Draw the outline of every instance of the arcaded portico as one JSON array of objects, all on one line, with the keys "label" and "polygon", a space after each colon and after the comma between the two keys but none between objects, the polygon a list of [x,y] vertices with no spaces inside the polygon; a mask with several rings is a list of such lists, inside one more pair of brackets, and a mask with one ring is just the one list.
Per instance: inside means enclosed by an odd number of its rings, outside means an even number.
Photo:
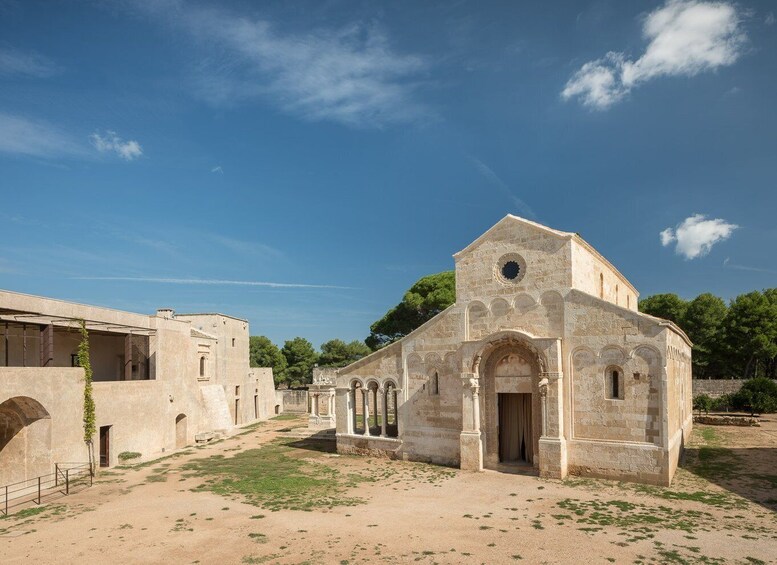
[{"label": "arcaded portico", "polygon": [[337,439],[339,452],[367,453],[434,462],[474,470],[486,468],[501,470],[517,465],[534,466],[542,476],[563,478],[569,474],[605,477],[668,485],[691,426],[691,343],[675,324],[637,312],[638,293],[624,276],[577,234],[559,231],[509,215],[456,255],[456,303],[403,339],[337,372]]}]

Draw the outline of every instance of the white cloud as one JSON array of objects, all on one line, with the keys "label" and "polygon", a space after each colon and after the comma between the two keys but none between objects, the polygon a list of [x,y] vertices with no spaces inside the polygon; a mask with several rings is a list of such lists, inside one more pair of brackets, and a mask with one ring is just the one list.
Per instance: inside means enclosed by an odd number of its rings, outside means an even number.
[{"label": "white cloud", "polygon": [[82,154],[84,149],[74,138],[57,127],[42,121],[31,120],[22,116],[0,113],[0,152],[38,157],[51,157]]},{"label": "white cloud", "polygon": [[352,290],[352,287],[328,285],[288,283],[283,283],[260,281],[247,281],[215,279],[177,278],[137,277],[71,277],[75,280],[108,281],[152,283],[167,284],[190,285],[206,285],[213,286],[217,285],[236,286],[244,286],[278,288],[321,289],[333,289]]},{"label": "white cloud", "polygon": [[313,121],[326,120],[357,127],[380,127],[387,124],[410,122],[428,117],[430,111],[414,99],[420,75],[427,67],[426,59],[416,55],[395,53],[387,36],[378,26],[357,23],[340,29],[319,29],[306,32],[283,32],[267,21],[240,16],[218,9],[207,9],[174,2],[165,6],[140,4],[140,8],[156,19],[164,18],[172,25],[181,27],[199,43],[205,55],[195,71],[198,94],[212,104],[227,105],[261,98],[268,100],[286,112]]},{"label": "white cloud", "polygon": [[54,62],[47,58],[32,52],[25,52],[8,48],[0,48],[0,75],[25,75],[40,78],[46,78],[58,74],[62,71]]},{"label": "white cloud", "polygon": [[584,64],[568,81],[561,94],[564,99],[579,97],[584,105],[596,109],[605,109],[620,100],[634,88],[647,81],[663,76],[693,76],[702,72],[733,64],[741,55],[746,39],[735,5],[727,2],[708,2],[696,0],[668,0],[665,5],[648,14],[643,25],[643,35],[648,42],[645,52],[635,61],[630,61],[622,52],[610,52],[603,58]]},{"label": "white cloud", "polygon": [[216,166],[212,168],[210,172],[212,173],[216,173],[223,174],[223,170],[221,166]]},{"label": "white cloud", "polygon": [[101,152],[113,152],[120,156],[124,160],[130,161],[141,156],[143,153],[142,147],[137,141],[131,140],[126,141],[121,138],[113,131],[107,130],[103,136],[97,132],[93,133],[90,138],[95,148]]},{"label": "white cloud", "polygon": [[774,25],[777,20],[773,12],[769,12],[766,17],[764,21],[764,22],[767,26],[771,26]]},{"label": "white cloud", "polygon": [[490,167],[480,160],[472,155],[467,155],[479,172],[488,182],[494,186],[508,198],[512,201],[517,211],[522,215],[531,218],[537,217],[529,205],[513,193],[510,188]]},{"label": "white cloud", "polygon": [[692,259],[703,256],[709,253],[713,245],[729,238],[738,226],[721,219],[707,219],[706,215],[696,214],[687,218],[675,228],[668,228],[659,233],[663,247],[676,242],[675,251],[678,255],[682,255],[687,259]]}]

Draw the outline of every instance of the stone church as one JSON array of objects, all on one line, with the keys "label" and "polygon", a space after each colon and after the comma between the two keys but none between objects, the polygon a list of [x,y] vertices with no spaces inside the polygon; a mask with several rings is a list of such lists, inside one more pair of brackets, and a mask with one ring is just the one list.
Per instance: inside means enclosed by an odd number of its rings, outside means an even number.
[{"label": "stone church", "polygon": [[338,371],[336,399],[337,448],[340,453],[359,453],[430,462],[473,470],[491,469],[505,471],[534,468],[542,477],[563,478],[569,475],[610,478],[662,485],[670,484],[692,425],[691,370],[691,341],[674,323],[637,312],[638,292],[619,271],[577,234],[556,230],[509,214],[455,256],[456,303],[400,340]]}]

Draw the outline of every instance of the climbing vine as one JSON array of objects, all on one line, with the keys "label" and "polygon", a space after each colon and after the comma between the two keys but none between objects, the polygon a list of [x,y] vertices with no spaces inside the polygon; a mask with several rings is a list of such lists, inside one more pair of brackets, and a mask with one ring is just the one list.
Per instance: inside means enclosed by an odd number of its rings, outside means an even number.
[{"label": "climbing vine", "polygon": [[80,320],[80,330],[82,339],[78,347],[78,365],[84,369],[84,414],[83,418],[84,430],[84,439],[87,444],[91,446],[96,429],[95,409],[95,405],[93,397],[92,375],[89,352],[89,337],[86,327],[85,320]]}]

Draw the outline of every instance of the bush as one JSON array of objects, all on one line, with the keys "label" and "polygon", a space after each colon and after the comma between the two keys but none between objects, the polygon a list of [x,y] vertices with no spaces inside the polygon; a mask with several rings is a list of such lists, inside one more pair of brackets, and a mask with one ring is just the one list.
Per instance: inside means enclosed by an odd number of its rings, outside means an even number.
[{"label": "bush", "polygon": [[734,394],[726,394],[712,400],[712,406],[710,409],[717,412],[728,412],[734,408]]},{"label": "bush", "polygon": [[693,409],[698,411],[700,415],[702,411],[706,414],[713,408],[713,399],[706,394],[699,394],[693,398]]},{"label": "bush", "polygon": [[140,458],[141,457],[141,453],[137,452],[130,452],[126,451],[118,454],[118,459],[123,462],[128,460]]},{"label": "bush", "polygon": [[751,415],[773,412],[777,412],[777,382],[766,377],[757,377],[749,379],[745,382],[740,391],[733,395],[733,403],[736,408],[749,411]]}]

